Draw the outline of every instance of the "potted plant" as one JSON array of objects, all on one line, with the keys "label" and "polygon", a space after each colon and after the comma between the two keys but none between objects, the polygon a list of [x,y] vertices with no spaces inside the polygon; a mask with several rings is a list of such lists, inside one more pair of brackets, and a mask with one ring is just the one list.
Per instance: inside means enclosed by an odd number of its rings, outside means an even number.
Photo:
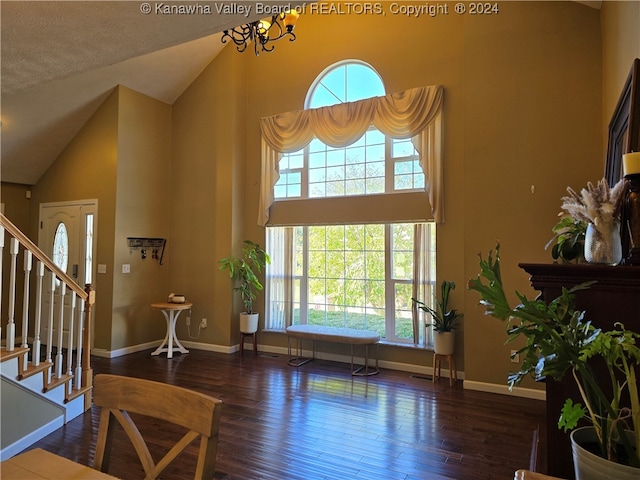
[{"label": "potted plant", "polygon": [[237,284],[232,291],[240,293],[245,310],[240,315],[240,331],[244,333],[253,333],[257,331],[258,325],[258,314],[253,312],[253,304],[258,292],[262,290],[263,286],[256,274],[262,271],[270,261],[269,255],[262,249],[260,245],[249,240],[245,240],[241,257],[229,256],[218,261],[220,270],[228,270],[230,277]]},{"label": "potted plant", "polygon": [[454,350],[454,343],[455,339],[454,332],[458,326],[463,314],[458,313],[456,309],[449,309],[448,306],[450,292],[455,289],[455,282],[444,280],[441,285],[441,293],[440,300],[435,297],[436,308],[434,309],[425,303],[414,298],[411,299],[419,308],[429,314],[433,320],[433,323],[425,325],[433,327],[435,333],[434,337],[435,349],[435,353],[442,355],[451,355]]},{"label": "potted plant", "polygon": [[[558,381],[570,373],[576,381],[583,404],[575,403],[570,399],[564,404],[558,424],[560,429],[573,430],[571,435],[574,452],[574,465],[577,479],[586,478],[582,464],[576,460],[583,456],[575,442],[584,429],[574,429],[582,418],[588,422],[597,442],[597,451],[590,453],[590,462],[595,458],[609,463],[596,469],[605,473],[601,476],[588,476],[588,478],[640,478],[640,458],[637,446],[640,442],[640,404],[635,370],[640,363],[640,334],[626,330],[620,322],[613,331],[601,331],[585,319],[585,313],[574,308],[574,292],[589,287],[589,283],[579,285],[571,289],[564,289],[559,297],[548,303],[540,299],[530,300],[525,296],[517,293],[520,304],[514,308],[509,305],[503,288],[498,244],[494,255],[490,252],[487,261],[480,257],[480,273],[477,279],[470,280],[468,287],[480,293],[482,305],[486,306],[486,314],[506,322],[508,341],[524,337],[525,345],[516,352],[523,358],[519,371],[508,375],[509,387],[517,385],[528,375],[540,381],[548,377]],[[601,364],[607,373],[603,376],[595,374],[594,364]]]},{"label": "potted plant", "polygon": [[570,216],[565,215],[552,229],[554,235],[545,246],[545,250],[553,244],[551,252],[553,260],[560,260],[564,263],[569,263],[574,260],[577,262],[584,258],[584,251],[585,235],[587,228],[587,223],[581,220],[574,219]]}]

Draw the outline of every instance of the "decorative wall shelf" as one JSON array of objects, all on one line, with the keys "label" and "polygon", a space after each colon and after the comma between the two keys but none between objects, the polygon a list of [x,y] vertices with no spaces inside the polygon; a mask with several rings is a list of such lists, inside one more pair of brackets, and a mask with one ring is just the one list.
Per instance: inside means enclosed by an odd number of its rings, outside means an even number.
[{"label": "decorative wall shelf", "polygon": [[140,250],[142,259],[146,258],[150,249],[151,251],[152,258],[158,260],[161,266],[163,263],[163,257],[166,244],[166,238],[133,237],[128,237],[127,240],[129,249]]}]

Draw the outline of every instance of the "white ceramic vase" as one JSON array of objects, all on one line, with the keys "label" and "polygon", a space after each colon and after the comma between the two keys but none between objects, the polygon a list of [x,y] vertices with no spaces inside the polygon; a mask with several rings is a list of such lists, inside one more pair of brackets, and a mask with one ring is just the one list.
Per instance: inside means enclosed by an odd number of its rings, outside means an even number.
[{"label": "white ceramic vase", "polygon": [[255,333],[258,329],[259,314],[257,313],[247,314],[249,313],[240,313],[240,331],[243,333]]}]

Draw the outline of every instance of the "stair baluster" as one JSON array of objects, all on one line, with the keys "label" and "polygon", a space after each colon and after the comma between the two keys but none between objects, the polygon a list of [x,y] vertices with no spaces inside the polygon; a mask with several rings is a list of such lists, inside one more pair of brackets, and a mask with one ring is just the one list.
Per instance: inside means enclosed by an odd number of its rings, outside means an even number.
[{"label": "stair baluster", "polygon": [[[56,277],[54,273],[51,271],[49,289],[49,302],[47,340],[46,361],[50,364],[54,363],[53,362],[52,356],[53,346],[54,312],[54,303],[55,281]],[[46,373],[45,378],[45,385],[52,382],[51,368],[49,368]]]},{"label": "stair baluster", "polygon": [[[70,300],[70,306],[69,321],[67,349],[67,375],[71,378],[73,375],[72,360],[73,362],[73,349],[75,311],[76,305],[76,295],[72,290]],[[73,386],[71,382],[68,382],[65,388],[67,396],[71,394]]]},{"label": "stair baluster", "polygon": [[41,325],[42,303],[42,289],[44,273],[44,265],[40,260],[36,264],[36,291],[35,312],[34,335],[32,358],[32,364],[37,367],[40,363],[41,349]]},{"label": "stair baluster", "polygon": [[62,376],[63,370],[63,336],[64,316],[66,292],[66,284],[60,282],[59,295],[60,300],[59,307],[58,325],[57,332],[57,339],[56,344],[57,352],[55,362],[55,375],[59,380]]},{"label": "stair baluster", "polygon": [[[30,275],[32,268],[32,253],[26,249],[24,252],[24,277],[23,300],[22,332],[22,346],[26,351],[28,348],[28,337],[29,315],[29,285]],[[22,358],[22,369],[26,370],[28,366],[28,356],[26,353]]]},{"label": "stair baluster", "polygon": [[19,244],[16,238],[11,238],[10,243],[10,251],[11,261],[10,274],[9,293],[8,316],[8,320],[6,336],[6,350],[12,352],[15,348],[15,301],[16,281],[17,259],[19,248]]}]

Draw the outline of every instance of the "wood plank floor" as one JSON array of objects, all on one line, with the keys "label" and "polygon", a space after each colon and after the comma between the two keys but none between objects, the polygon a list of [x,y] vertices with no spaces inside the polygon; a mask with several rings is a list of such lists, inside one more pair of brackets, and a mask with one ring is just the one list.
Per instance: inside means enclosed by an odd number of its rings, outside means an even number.
[{"label": "wood plank floor", "polygon": [[[166,382],[189,388],[220,398],[224,402],[215,479],[326,480],[507,479],[513,478],[514,470],[529,467],[534,432],[539,428],[540,438],[544,438],[544,402],[464,390],[460,382],[450,388],[448,378],[435,382],[403,372],[385,370],[373,377],[351,377],[348,364],[317,360],[298,368],[287,365],[285,356],[224,354],[193,350],[168,360],[165,356],[152,356],[146,351],[113,359],[93,358],[94,373],[112,373]],[[98,408],[90,411],[33,445],[87,465],[92,462],[98,425]],[[124,479],[142,478],[142,470],[129,443],[117,434],[109,473]],[[148,440],[153,458],[168,449],[168,438],[176,438],[182,432],[147,421],[140,426],[143,436],[152,431]],[[192,478],[196,447],[192,445],[187,453],[161,477],[166,480]]]}]

